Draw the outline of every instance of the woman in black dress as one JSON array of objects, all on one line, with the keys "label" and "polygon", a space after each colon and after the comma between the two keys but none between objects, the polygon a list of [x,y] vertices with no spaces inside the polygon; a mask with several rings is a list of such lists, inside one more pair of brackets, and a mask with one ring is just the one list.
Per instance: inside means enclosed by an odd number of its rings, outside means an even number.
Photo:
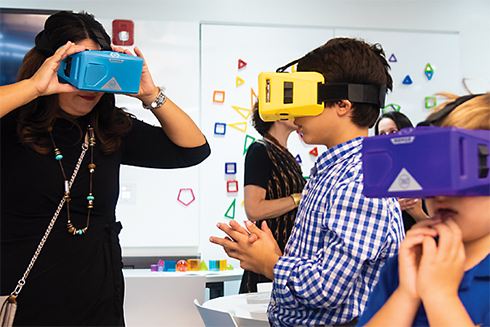
[{"label": "woman in black dress", "polygon": [[[244,205],[248,220],[256,222],[256,226],[261,226],[262,221],[266,221],[282,252],[293,228],[302,191],[306,182],[304,178],[299,164],[287,149],[287,142],[289,135],[297,128],[291,120],[281,120],[273,122],[263,122],[258,113],[258,107],[257,102],[252,111],[252,117],[253,125],[264,138],[251,144],[247,152],[245,160],[244,197]],[[240,293],[257,292],[257,283],[272,282],[264,276],[249,271],[245,271],[241,281]]]},{"label": "woman in black dress", "polygon": [[[81,91],[69,85],[58,83],[57,71],[61,61],[69,55],[85,50],[111,50],[110,39],[100,23],[87,13],[59,12],[49,17],[42,32],[36,38],[36,46],[26,54],[19,75],[19,83],[0,87],[1,161],[1,295],[11,294],[24,273],[62,198],[65,202],[56,222],[17,299],[18,307],[14,325],[23,326],[124,326],[123,305],[124,289],[121,252],[118,235],[122,226],[115,218],[115,209],[119,192],[119,169],[121,164],[158,168],[175,168],[196,165],[209,156],[210,150],[205,138],[193,121],[155,85],[144,60],[139,93],[134,95],[159,119],[161,127],[155,127],[137,120],[130,114],[115,106],[115,96],[109,93]],[[77,162],[81,162],[79,171],[72,183],[70,181]],[[129,50],[114,48],[112,50],[132,54]],[[143,58],[140,49],[134,48],[136,55]],[[85,156],[81,156],[83,143],[86,149]]]}]

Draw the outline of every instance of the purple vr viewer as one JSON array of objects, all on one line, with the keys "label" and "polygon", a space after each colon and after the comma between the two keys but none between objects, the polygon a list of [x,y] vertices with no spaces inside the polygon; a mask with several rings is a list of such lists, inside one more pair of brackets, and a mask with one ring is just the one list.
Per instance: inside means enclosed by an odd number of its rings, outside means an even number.
[{"label": "purple vr viewer", "polygon": [[415,128],[406,128],[394,134],[376,136],[364,138],[362,151],[364,190],[365,197],[392,197],[419,198],[437,196],[490,196],[489,156],[490,142],[490,130],[469,130],[453,127],[432,127],[422,126]]}]

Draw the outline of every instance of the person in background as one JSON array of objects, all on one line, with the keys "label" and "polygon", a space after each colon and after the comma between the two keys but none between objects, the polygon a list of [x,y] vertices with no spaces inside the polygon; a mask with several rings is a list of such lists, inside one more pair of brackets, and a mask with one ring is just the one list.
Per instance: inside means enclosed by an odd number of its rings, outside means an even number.
[{"label": "person in background", "polygon": [[[155,168],[179,168],[198,164],[210,154],[210,148],[204,136],[194,122],[154,84],[146,62],[144,60],[139,92],[134,96],[156,116],[162,126],[155,127],[138,120],[130,114],[115,106],[115,94],[79,90],[67,84],[59,83],[57,73],[61,61],[69,55],[85,50],[112,50],[132,55],[131,51],[110,47],[111,40],[100,23],[87,13],[58,12],[47,18],[44,28],[36,38],[36,46],[27,53],[18,74],[19,82],[0,87],[1,139],[1,295],[9,294],[16,288],[58,207],[63,205],[58,217],[17,299],[18,306],[14,324],[20,326],[124,326],[123,304],[124,288],[121,251],[118,234],[122,227],[115,217],[115,209],[119,192],[119,172],[121,164]],[[144,59],[141,50],[134,48],[135,55]],[[78,174],[72,178],[78,164]]]},{"label": "person in background", "polygon": [[[293,227],[301,197],[301,193],[306,182],[299,164],[287,149],[287,141],[291,133],[297,129],[292,120],[280,120],[273,122],[264,122],[261,118],[258,111],[258,102],[256,102],[252,111],[252,124],[263,138],[251,144],[247,152],[245,160],[244,193],[244,201],[245,211],[248,219],[260,227],[263,221],[266,222],[281,250],[283,251]],[[240,288],[240,293],[257,292],[257,282],[272,282],[267,277],[245,269]]]},{"label": "person in background", "polygon": [[[425,200],[421,199],[399,198],[398,199],[402,212],[405,231],[406,232],[417,222],[419,222],[429,218],[425,204]],[[397,111],[390,111],[382,114],[376,123],[374,129],[376,135],[382,135],[395,133],[404,128],[413,127],[412,123],[406,115]]]},{"label": "person in background", "polygon": [[[270,231],[263,222],[261,230],[251,223],[246,223],[247,230],[235,222],[218,224],[218,228],[227,234],[225,238],[211,237],[210,241],[221,246],[230,257],[238,259],[244,269],[255,271],[273,280],[273,286],[268,311],[268,318],[272,326],[317,326],[344,325],[353,326],[364,310],[369,295],[377,282],[381,268],[389,258],[395,255],[404,236],[401,213],[397,200],[393,198],[366,198],[363,194],[363,180],[361,154],[363,140],[379,116],[380,104],[356,103],[337,95],[341,100],[325,101],[323,112],[315,116],[296,117],[294,121],[306,144],[324,144],[328,149],[318,157],[304,190],[293,230],[284,251],[280,250]],[[349,38],[334,38],[296,61],[298,72],[318,72],[323,75],[325,84],[345,83],[374,85],[384,97],[384,88],[392,90],[392,79],[384,52],[379,44],[371,45],[361,40]]]},{"label": "person in background", "polygon": [[[431,219],[417,224],[409,231],[401,245],[397,256],[389,260],[381,274],[380,280],[369,300],[367,308],[359,322],[360,326],[483,326],[490,326],[490,196],[460,197],[437,196],[426,199]],[[446,94],[450,101],[437,107],[435,113],[456,101],[460,102],[447,117],[435,122],[435,126],[448,127],[452,126],[471,130],[475,129],[490,130],[490,93],[461,97]]]}]

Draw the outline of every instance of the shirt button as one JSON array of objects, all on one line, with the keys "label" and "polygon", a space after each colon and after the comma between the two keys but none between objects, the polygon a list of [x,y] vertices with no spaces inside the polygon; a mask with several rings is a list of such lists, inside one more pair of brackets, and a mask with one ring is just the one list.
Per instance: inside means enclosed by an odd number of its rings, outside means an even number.
[{"label": "shirt button", "polygon": [[272,306],[273,304],[273,307],[276,303],[277,302],[273,299],[272,298],[270,302]]}]

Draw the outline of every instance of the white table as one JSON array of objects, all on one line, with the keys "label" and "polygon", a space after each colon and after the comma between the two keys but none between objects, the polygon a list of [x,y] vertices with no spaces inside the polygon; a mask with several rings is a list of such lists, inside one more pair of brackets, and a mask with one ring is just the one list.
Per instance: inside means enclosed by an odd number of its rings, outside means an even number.
[{"label": "white table", "polygon": [[125,295],[124,306],[126,323],[127,327],[152,326],[197,326],[204,326],[199,314],[192,302],[196,299],[203,304],[205,297],[205,289],[209,283],[222,283],[227,281],[240,280],[243,273],[242,269],[222,271],[159,272],[152,272],[148,269],[123,269],[125,284]]},{"label": "white table", "polygon": [[270,299],[270,292],[261,292],[257,293],[249,293],[222,297],[213,299],[208,301],[203,304],[204,307],[221,311],[229,311],[234,318],[238,326],[269,326],[267,315],[267,309]]}]

